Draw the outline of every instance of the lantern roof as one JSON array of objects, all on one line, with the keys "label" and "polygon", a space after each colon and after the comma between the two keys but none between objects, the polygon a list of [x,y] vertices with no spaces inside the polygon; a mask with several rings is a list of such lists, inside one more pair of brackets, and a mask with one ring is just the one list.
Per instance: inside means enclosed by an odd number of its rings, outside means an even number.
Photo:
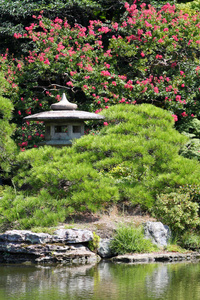
[{"label": "lantern roof", "polygon": [[51,105],[52,110],[35,114],[28,116],[23,119],[28,120],[38,121],[65,120],[71,120],[69,121],[76,120],[80,120],[84,121],[89,120],[99,120],[104,119],[104,116],[96,114],[97,113],[92,113],[85,111],[80,111],[76,110],[77,106],[78,105],[69,102],[66,97],[64,93],[61,100],[61,101],[57,103]]}]

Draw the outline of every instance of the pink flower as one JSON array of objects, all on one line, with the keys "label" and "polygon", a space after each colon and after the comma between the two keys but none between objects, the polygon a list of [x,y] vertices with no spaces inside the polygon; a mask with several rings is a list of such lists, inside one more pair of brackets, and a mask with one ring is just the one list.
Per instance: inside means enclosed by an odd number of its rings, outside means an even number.
[{"label": "pink flower", "polygon": [[44,64],[50,65],[50,63],[48,59],[47,58],[44,62]]},{"label": "pink flower", "polygon": [[112,81],[112,84],[115,86],[118,84],[114,81]]},{"label": "pink flower", "polygon": [[59,94],[55,97],[59,102],[61,100],[61,96]]},{"label": "pink flower", "polygon": [[154,91],[155,93],[159,93],[159,91],[158,87],[154,87]]},{"label": "pink flower", "polygon": [[182,71],[180,71],[180,75],[183,75],[185,73]]},{"label": "pink flower", "polygon": [[22,67],[22,66],[19,62],[18,64],[17,67],[20,71]]},{"label": "pink flower", "polygon": [[151,31],[147,31],[146,33],[146,37],[147,36],[151,37],[152,35]]},{"label": "pink flower", "polygon": [[18,33],[14,33],[13,37],[14,35],[14,38],[18,39],[19,38],[23,36],[19,33],[17,34]]},{"label": "pink flower", "polygon": [[141,56],[144,57],[145,57],[145,56],[144,52],[141,52]]},{"label": "pink flower", "polygon": [[184,117],[189,116],[185,113],[187,112],[184,112],[180,114]]},{"label": "pink flower", "polygon": [[178,116],[174,114],[171,116],[174,118],[174,122],[178,121]]},{"label": "pink flower", "polygon": [[176,101],[179,101],[180,103],[181,97],[180,95],[179,95],[176,96]]},{"label": "pink flower", "polygon": [[106,122],[102,123],[105,125],[103,126],[108,126],[108,123]]},{"label": "pink flower", "polygon": [[21,111],[19,110],[18,109],[18,114],[21,115]]},{"label": "pink flower", "polygon": [[71,86],[73,87],[73,83],[70,81],[69,80],[66,84],[66,85]]},{"label": "pink flower", "polygon": [[110,76],[111,75],[109,71],[101,71],[101,75],[106,76]]}]

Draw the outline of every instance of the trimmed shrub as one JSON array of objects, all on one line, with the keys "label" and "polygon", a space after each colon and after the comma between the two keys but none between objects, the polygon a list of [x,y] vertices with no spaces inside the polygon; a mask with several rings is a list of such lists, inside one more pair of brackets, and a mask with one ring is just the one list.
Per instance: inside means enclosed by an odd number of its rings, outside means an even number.
[{"label": "trimmed shrub", "polygon": [[126,105],[120,104],[103,111],[107,121],[104,126],[96,135],[90,134],[75,140],[71,148],[64,147],[60,149],[47,146],[22,152],[18,155],[15,167],[11,170],[15,175],[12,179],[15,189],[9,188],[5,190],[3,198],[0,203],[1,217],[0,222],[24,228],[30,228],[36,226],[49,226],[65,221],[65,218],[74,214],[85,211],[94,211],[103,210],[113,203],[127,201],[133,206],[139,204],[144,209],[151,209],[154,205],[156,195],[164,192],[167,187],[173,189],[184,184],[198,184],[200,175],[199,163],[185,158],[178,155],[178,151],[187,139],[173,128],[174,121],[170,113],[154,106],[149,104],[135,105]]}]

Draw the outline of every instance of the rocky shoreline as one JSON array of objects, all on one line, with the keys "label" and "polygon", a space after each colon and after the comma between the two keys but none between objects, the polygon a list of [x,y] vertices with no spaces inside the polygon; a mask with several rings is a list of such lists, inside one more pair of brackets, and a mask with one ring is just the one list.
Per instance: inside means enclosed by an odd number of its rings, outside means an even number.
[{"label": "rocky shoreline", "polygon": [[0,263],[20,263],[25,264],[29,263],[46,264],[50,264],[54,263],[58,264],[73,265],[92,264],[97,263],[102,259],[108,259],[113,262],[118,263],[127,263],[131,264],[138,263],[166,262],[185,261],[198,261],[200,258],[200,253],[194,252],[183,253],[165,252],[137,254],[116,255],[112,253],[109,248],[110,239],[101,239],[98,248],[95,253],[89,250],[89,243],[93,241],[93,234],[90,230],[72,229],[57,229],[53,235],[45,233],[36,233],[26,230],[13,230],[0,234]]}]

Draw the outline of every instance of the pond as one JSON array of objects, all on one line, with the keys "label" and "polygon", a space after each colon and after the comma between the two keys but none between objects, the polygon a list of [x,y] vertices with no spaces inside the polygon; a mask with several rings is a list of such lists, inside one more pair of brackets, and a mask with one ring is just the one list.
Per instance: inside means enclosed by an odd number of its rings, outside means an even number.
[{"label": "pond", "polygon": [[187,300],[189,299],[196,300],[200,299],[200,263],[172,263],[166,264],[162,263],[152,264],[145,264],[131,265],[102,262],[94,266],[87,265],[76,267],[57,266],[52,267],[29,265],[31,266],[17,265],[0,265],[0,300],[85,300],[130,300],[134,299],[141,300],[160,299],[169,300]]}]

